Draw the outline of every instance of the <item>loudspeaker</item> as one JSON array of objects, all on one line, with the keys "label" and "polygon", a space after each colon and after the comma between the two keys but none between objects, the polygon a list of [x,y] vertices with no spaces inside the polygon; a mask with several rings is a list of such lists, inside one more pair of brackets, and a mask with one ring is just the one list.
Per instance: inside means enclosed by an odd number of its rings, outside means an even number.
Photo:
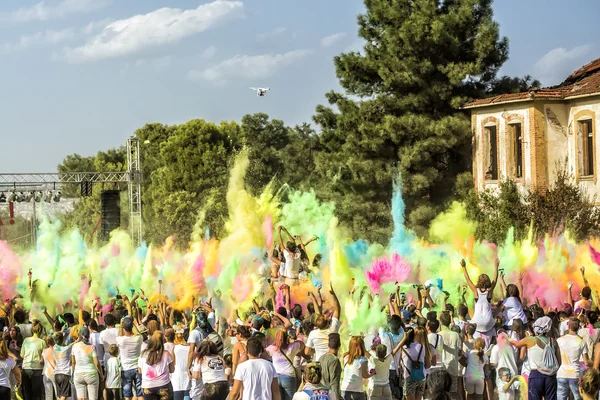
[{"label": "loudspeaker", "polygon": [[100,241],[108,241],[112,231],[119,228],[121,223],[120,218],[120,192],[117,190],[109,190],[101,192],[101,224]]}]

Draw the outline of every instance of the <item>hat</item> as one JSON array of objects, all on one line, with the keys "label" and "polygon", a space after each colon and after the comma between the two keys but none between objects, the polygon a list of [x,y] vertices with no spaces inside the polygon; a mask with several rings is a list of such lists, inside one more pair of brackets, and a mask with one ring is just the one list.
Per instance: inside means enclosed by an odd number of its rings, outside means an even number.
[{"label": "hat", "polygon": [[121,327],[122,325],[123,329],[129,332],[131,332],[133,328],[134,324],[132,319],[129,317],[125,317],[121,322]]}]

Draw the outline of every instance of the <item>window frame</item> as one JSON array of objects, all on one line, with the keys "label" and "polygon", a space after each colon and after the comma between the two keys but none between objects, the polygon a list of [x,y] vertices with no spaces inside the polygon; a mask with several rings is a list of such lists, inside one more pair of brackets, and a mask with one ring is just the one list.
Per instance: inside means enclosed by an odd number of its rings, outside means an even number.
[{"label": "window frame", "polygon": [[[520,183],[524,183],[526,179],[526,158],[525,123],[525,117],[520,114],[510,114],[505,119],[504,129],[505,139],[505,145],[506,159],[505,161],[507,176],[516,182]],[[521,163],[521,176],[517,176],[516,170],[517,164],[516,154],[513,153],[516,149],[516,145],[513,135],[515,125],[520,125],[520,134],[521,138],[520,143],[520,149],[521,155],[520,159]]]},{"label": "window frame", "polygon": [[[578,181],[592,181],[597,184],[598,166],[598,156],[596,140],[596,119],[595,112],[591,110],[583,110],[575,113],[573,120],[575,164],[574,166],[576,177]],[[593,162],[592,165],[593,169],[592,174],[585,175],[580,171],[579,164],[580,160],[579,151],[580,125],[586,121],[590,121],[590,125],[592,130],[592,151],[593,149],[592,158]],[[587,148],[587,141],[584,140],[582,154]],[[585,170],[585,164],[583,169]],[[585,158],[583,160],[585,163]]]}]

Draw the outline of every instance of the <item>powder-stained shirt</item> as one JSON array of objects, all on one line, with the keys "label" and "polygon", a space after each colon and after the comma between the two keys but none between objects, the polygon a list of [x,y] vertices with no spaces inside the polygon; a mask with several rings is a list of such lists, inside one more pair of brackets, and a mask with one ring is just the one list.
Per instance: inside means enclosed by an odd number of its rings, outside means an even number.
[{"label": "powder-stained shirt", "polygon": [[441,359],[443,366],[448,372],[451,375],[455,377],[459,376],[459,358],[462,352],[462,342],[459,334],[446,327],[442,327],[439,333],[443,340],[443,347],[441,355]]},{"label": "powder-stained shirt", "polygon": [[320,362],[322,369],[322,382],[325,387],[329,389],[332,394],[336,395],[336,399],[340,397],[340,386],[342,371],[341,363],[339,359],[336,355],[332,354],[324,354],[318,361]]},{"label": "powder-stained shirt", "polygon": [[43,362],[42,353],[46,346],[46,342],[40,338],[34,337],[30,337],[25,339],[22,345],[21,350],[21,356],[23,360],[22,369],[27,370],[43,370]]}]

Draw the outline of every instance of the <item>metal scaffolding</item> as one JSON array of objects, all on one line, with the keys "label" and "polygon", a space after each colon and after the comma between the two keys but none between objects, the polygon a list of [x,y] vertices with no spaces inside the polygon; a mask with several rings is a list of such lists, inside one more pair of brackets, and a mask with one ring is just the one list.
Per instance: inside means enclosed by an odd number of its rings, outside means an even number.
[{"label": "metal scaffolding", "polygon": [[142,191],[141,187],[142,179],[142,173],[140,163],[140,153],[139,140],[132,136],[126,141],[127,157],[127,172],[88,172],[46,173],[28,173],[0,174],[0,192],[16,192],[54,190],[60,189],[61,185],[76,184],[84,182],[97,183],[127,183],[128,187],[130,214],[130,230],[132,239],[135,245],[139,246],[142,242],[143,233],[142,218]]}]

